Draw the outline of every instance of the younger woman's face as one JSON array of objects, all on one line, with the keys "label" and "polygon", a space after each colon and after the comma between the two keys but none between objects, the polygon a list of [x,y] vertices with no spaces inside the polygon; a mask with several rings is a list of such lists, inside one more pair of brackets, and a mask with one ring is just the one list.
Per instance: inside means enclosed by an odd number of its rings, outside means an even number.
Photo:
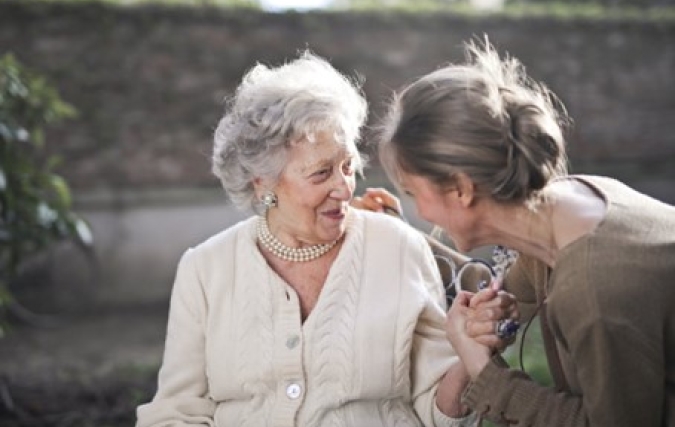
[{"label": "younger woman's face", "polygon": [[268,222],[272,233],[284,243],[291,246],[311,245],[331,242],[341,237],[345,230],[345,220],[355,188],[355,161],[358,153],[350,151],[348,145],[338,142],[332,132],[323,132],[315,134],[313,141],[302,140],[291,147],[286,165],[277,184],[273,190],[278,197],[278,206],[268,211]]},{"label": "younger woman's face", "polygon": [[402,172],[400,178],[400,184],[404,191],[414,200],[418,216],[424,220],[442,228],[453,241],[458,250],[465,252],[473,249],[470,242],[474,223],[470,215],[470,210],[460,201],[460,192],[456,189],[443,189],[426,177]]}]

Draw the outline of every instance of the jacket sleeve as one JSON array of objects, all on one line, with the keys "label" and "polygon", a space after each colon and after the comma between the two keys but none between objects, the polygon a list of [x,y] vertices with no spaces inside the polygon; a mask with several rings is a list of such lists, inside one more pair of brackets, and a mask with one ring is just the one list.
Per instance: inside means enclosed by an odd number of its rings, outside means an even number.
[{"label": "jacket sleeve", "polygon": [[[658,304],[644,304],[647,292],[633,281],[622,288],[621,278],[628,274],[620,268],[607,268],[576,263],[576,268],[557,272],[555,285],[556,293],[551,298],[546,315],[559,349],[574,365],[568,368],[574,371],[577,392],[562,391],[538,385],[522,372],[510,369],[499,357],[494,358],[467,389],[464,398],[466,404],[495,421],[516,426],[558,426],[562,427],[597,426],[629,427],[636,426],[658,426],[662,425],[665,363],[659,324],[639,325],[648,317],[638,311],[646,306],[658,311]],[[600,287],[600,271],[607,282],[605,286]],[[596,277],[589,277],[590,272],[596,272]]]},{"label": "jacket sleeve", "polygon": [[490,362],[470,385],[465,392],[463,402],[488,419],[500,425],[538,427],[550,426],[563,427],[580,427],[588,425],[585,420],[581,397],[555,391],[554,389],[541,386],[534,382],[526,373],[509,368],[500,356],[494,356]]},{"label": "jacket sleeve", "polygon": [[411,376],[413,405],[416,412],[426,427],[468,427],[477,425],[477,415],[472,413],[463,418],[451,418],[442,413],[436,405],[436,392],[440,382],[450,365],[458,359],[445,335],[444,323],[445,317],[445,294],[438,269],[431,250],[425,242],[423,237],[419,234],[419,242],[413,242],[412,246],[420,249],[412,251],[414,255],[408,261],[408,268],[414,268],[419,269],[419,276],[426,288],[424,293],[426,301],[415,327],[412,349],[412,371]]},{"label": "jacket sleeve", "polygon": [[[579,427],[587,425],[582,398],[569,393],[557,391],[553,388],[541,386],[528,375],[520,370],[510,369],[508,364],[499,355],[495,355],[479,375],[466,389],[462,401],[484,417],[499,425],[536,427],[540,426]],[[509,271],[504,282],[505,289],[516,296],[521,314],[521,321],[526,321],[536,313],[537,303],[535,284],[547,279],[543,264],[531,258],[521,255]]]},{"label": "jacket sleeve", "polygon": [[570,340],[569,345],[575,359],[582,395],[577,395],[538,385],[523,372],[511,369],[498,357],[494,358],[467,389],[463,400],[466,404],[495,422],[508,425],[538,427],[553,426],[566,427],[603,426],[624,427],[661,425],[665,373],[663,357],[628,325],[618,325],[605,322],[597,322]]},{"label": "jacket sleeve", "polygon": [[200,282],[195,265],[195,252],[189,249],[180,260],[172,292],[164,355],[158,378],[158,390],[151,403],[140,406],[137,410],[137,427],[182,426],[214,426],[213,416],[215,411],[215,403],[209,398],[205,362],[205,337],[206,301],[203,288]]}]

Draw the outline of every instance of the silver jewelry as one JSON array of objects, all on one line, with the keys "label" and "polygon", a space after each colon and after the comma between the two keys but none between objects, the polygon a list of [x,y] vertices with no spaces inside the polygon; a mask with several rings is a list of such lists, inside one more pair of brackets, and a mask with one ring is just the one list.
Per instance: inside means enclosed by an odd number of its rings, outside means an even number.
[{"label": "silver jewelry", "polygon": [[257,234],[259,242],[276,257],[289,261],[298,262],[303,262],[313,260],[322,256],[335,246],[339,239],[337,239],[332,242],[324,244],[319,244],[301,248],[295,248],[287,246],[280,241],[270,232],[267,220],[266,215],[261,215],[258,221],[257,228]]},{"label": "silver jewelry", "polygon": [[502,339],[508,339],[516,335],[520,327],[520,325],[518,321],[511,319],[501,319],[496,323],[495,328],[495,334],[498,338]]},{"label": "silver jewelry", "polygon": [[276,207],[278,204],[278,199],[276,195],[273,191],[269,190],[271,191],[267,191],[261,196],[261,201],[266,211],[273,207]]}]

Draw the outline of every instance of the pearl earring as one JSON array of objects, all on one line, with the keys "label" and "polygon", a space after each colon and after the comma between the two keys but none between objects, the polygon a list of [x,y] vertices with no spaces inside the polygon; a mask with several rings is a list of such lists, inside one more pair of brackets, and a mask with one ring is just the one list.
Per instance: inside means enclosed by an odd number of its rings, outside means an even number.
[{"label": "pearl earring", "polygon": [[271,191],[267,191],[261,196],[261,201],[266,211],[273,207],[276,207],[278,203],[278,199],[275,193]]}]

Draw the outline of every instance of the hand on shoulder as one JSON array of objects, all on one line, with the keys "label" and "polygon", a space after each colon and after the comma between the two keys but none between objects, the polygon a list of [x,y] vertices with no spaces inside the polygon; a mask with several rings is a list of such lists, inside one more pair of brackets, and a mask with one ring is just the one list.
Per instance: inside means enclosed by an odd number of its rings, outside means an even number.
[{"label": "hand on shoulder", "polygon": [[376,212],[385,213],[403,219],[401,204],[399,199],[389,191],[383,188],[367,188],[362,196],[357,196],[352,199],[351,206],[360,209]]}]

